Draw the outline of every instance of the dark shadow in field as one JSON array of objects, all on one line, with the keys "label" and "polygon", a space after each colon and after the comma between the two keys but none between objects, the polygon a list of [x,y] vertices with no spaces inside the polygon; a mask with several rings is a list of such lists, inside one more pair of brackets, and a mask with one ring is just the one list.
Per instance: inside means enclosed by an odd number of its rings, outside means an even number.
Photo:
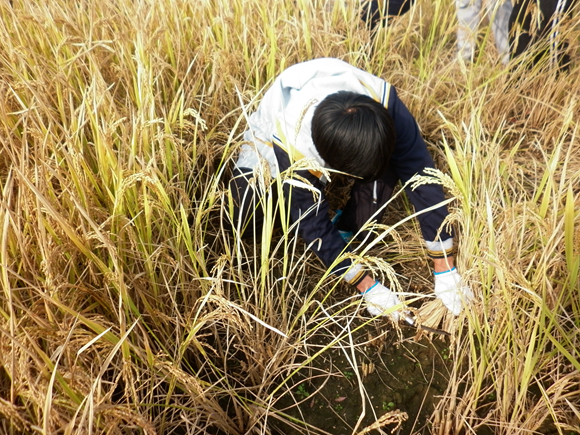
[{"label": "dark shadow in field", "polygon": [[[376,325],[368,325],[353,334],[353,343],[367,343],[356,350],[357,365],[362,378],[363,372],[370,371],[362,380],[366,397],[366,415],[357,429],[357,433],[373,423],[385,413],[397,410],[407,413],[408,419],[403,422],[397,434],[431,433],[429,420],[436,404],[446,387],[448,370],[450,365],[448,344],[446,340],[425,338],[415,341],[416,329],[404,326],[401,337],[385,323],[376,320]],[[316,373],[325,372],[329,375],[309,378],[310,369],[304,368],[301,380],[296,376],[296,383],[292,388],[292,395],[287,395],[277,403],[277,409],[291,407],[286,413],[316,428],[310,432],[306,429],[298,430],[277,422],[274,425],[278,434],[293,435],[309,433],[352,434],[362,412],[362,401],[358,380],[343,348],[334,347],[328,350],[313,361],[310,366]],[[321,346],[327,345],[329,337],[317,337],[313,341]],[[383,431],[389,434],[395,425],[384,426]],[[379,434],[376,429],[369,434]],[[347,350],[349,359],[352,353]]]}]

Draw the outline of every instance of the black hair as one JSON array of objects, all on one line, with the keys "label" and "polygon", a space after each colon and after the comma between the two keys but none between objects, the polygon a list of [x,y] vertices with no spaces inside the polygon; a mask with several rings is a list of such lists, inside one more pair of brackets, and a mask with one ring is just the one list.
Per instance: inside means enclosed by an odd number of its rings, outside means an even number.
[{"label": "black hair", "polygon": [[395,146],[396,136],[394,125],[388,110],[382,105],[368,96],[346,91],[341,91],[327,96],[316,108],[311,123],[312,139],[319,154],[326,163],[332,168],[361,178],[366,182],[373,181],[379,178],[387,169]]}]

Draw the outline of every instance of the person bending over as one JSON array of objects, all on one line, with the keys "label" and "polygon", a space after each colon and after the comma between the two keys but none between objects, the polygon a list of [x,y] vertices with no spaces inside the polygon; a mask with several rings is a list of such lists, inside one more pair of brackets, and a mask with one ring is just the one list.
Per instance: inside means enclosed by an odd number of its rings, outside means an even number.
[{"label": "person bending over", "polygon": [[[351,233],[356,235],[371,218],[381,221],[385,206],[399,180],[404,183],[434,165],[415,120],[389,83],[337,59],[322,58],[293,65],[279,75],[264,95],[256,111],[251,114],[230,185],[235,206],[233,226],[245,236],[254,234],[243,229],[262,228],[263,212],[259,204],[260,198],[251,180],[255,168],[266,163],[271,176],[290,173],[293,178],[284,182],[282,192],[289,203],[291,220],[298,223],[299,234],[328,268],[358,289],[371,315],[378,316],[401,303],[396,294],[374,278],[359,264],[347,259],[335,264],[338,257],[349,248],[347,241]],[[471,294],[454,265],[455,246],[452,233],[442,227],[448,212],[442,203],[445,198],[440,184],[425,184],[414,189],[406,188],[406,192],[417,213],[433,208],[417,215],[427,250],[434,263],[434,292],[454,315],[458,315]],[[329,216],[329,207],[324,195],[325,175],[315,170],[288,170],[295,162],[305,158],[312,159],[322,167],[346,173],[356,178],[348,201],[338,221],[333,223]]]}]

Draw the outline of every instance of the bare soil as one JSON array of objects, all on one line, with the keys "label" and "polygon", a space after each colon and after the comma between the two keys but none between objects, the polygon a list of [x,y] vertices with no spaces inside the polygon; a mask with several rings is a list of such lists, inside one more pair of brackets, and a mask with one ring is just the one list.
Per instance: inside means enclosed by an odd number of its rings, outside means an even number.
[{"label": "bare soil", "polygon": [[[355,353],[359,372],[370,371],[362,380],[365,393],[366,410],[365,415],[357,429],[357,433],[374,422],[381,416],[391,411],[405,412],[409,416],[397,431],[398,434],[430,433],[430,418],[436,404],[446,387],[450,362],[447,337],[424,337],[416,342],[413,337],[417,334],[415,328],[403,325],[400,337],[387,322],[377,321],[375,325],[370,325],[353,334],[353,343],[365,343]],[[304,370],[304,381],[293,386],[293,404],[289,397],[285,399],[288,407],[294,405],[287,413],[308,424],[333,435],[352,434],[363,411],[363,403],[358,380],[348,359],[352,359],[350,352],[340,348],[332,348],[312,362],[312,366],[332,375],[312,377],[316,370]],[[288,435],[309,433],[306,428],[298,429],[277,423],[278,433]],[[388,433],[397,425],[386,425],[382,430]],[[324,338],[319,336],[320,344],[324,344]],[[369,434],[379,434],[376,429]]]}]

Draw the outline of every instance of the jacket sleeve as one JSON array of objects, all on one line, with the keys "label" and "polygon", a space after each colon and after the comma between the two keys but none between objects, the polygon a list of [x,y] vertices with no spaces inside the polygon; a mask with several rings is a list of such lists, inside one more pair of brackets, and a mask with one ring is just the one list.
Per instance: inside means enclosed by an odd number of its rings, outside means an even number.
[{"label": "jacket sleeve", "polygon": [[[327,268],[331,267],[335,261],[341,254],[349,249],[329,217],[329,207],[324,192],[324,185],[320,180],[307,170],[295,171],[298,177],[294,178],[298,183],[292,183],[285,182],[283,186],[284,199],[289,203],[290,217],[292,223],[298,222],[298,232],[307,244],[315,253]],[[290,166],[289,158],[286,152],[274,144],[274,149],[278,162],[280,172],[287,170]],[[341,275],[351,268],[353,262],[349,259],[345,259],[331,269],[331,273]],[[361,268],[361,273],[348,274],[351,279],[346,279],[349,283],[356,285],[364,275]],[[295,184],[304,183],[304,179],[318,192],[314,192],[310,189]]]},{"label": "jacket sleeve", "polygon": [[[393,86],[390,93],[388,109],[393,119],[397,137],[395,150],[392,157],[391,166],[404,184],[416,174],[425,175],[424,168],[434,168],[433,160],[421,135],[417,123],[405,105],[399,98]],[[452,255],[453,246],[452,233],[441,227],[448,214],[447,206],[443,205],[433,210],[419,214],[418,219],[430,256],[436,258],[446,255]],[[413,189],[407,187],[406,192],[416,211],[416,213],[443,202],[445,198],[442,186],[438,184],[425,184]]]}]

